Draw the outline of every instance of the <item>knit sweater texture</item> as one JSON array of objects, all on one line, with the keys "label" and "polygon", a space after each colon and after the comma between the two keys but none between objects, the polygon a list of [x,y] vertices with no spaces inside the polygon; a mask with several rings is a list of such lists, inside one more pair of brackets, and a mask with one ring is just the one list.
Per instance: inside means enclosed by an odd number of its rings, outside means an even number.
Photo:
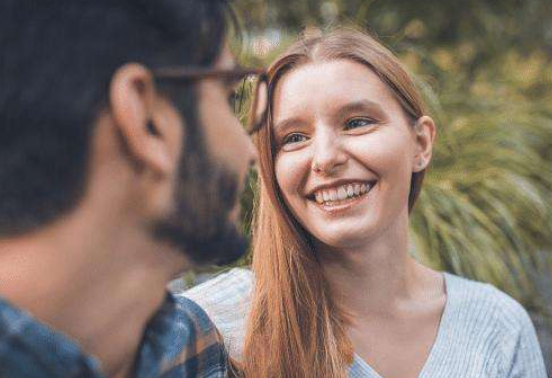
[{"label": "knit sweater texture", "polygon": [[[444,272],[447,299],[434,344],[418,378],[547,378],[543,358],[534,327],[527,313],[521,305],[509,296],[490,285],[473,281]],[[223,336],[230,355],[239,360],[242,356],[243,341],[251,294],[254,281],[252,272],[246,269],[235,268],[189,290],[183,294],[198,303],[208,314]],[[349,378],[385,378],[356,354],[349,371]]]}]

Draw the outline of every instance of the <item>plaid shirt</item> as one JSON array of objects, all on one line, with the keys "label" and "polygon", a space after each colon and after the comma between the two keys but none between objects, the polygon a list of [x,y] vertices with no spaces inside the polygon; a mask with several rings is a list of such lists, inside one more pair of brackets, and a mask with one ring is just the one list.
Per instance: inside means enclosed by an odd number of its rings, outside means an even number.
[{"label": "plaid shirt", "polygon": [[[183,297],[178,297],[168,294],[165,302],[146,328],[137,358],[133,378],[140,378],[222,378],[227,376],[227,355],[218,332],[203,310],[193,302]],[[99,361],[83,352],[76,343],[42,324],[25,312],[9,304],[0,297],[0,378],[106,378],[100,370]]]}]

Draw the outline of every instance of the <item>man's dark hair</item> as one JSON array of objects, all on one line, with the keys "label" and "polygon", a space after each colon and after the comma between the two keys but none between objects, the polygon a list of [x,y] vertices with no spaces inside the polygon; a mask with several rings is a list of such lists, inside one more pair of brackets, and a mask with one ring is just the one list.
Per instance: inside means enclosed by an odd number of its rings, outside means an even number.
[{"label": "man's dark hair", "polygon": [[[86,184],[88,158],[93,127],[102,109],[106,107],[110,80],[117,68],[128,62],[137,62],[152,68],[177,65],[204,66],[212,65],[219,54],[227,31],[229,10],[226,0],[2,0],[0,7],[0,236],[14,235],[30,231],[51,221],[73,208],[82,197]],[[196,119],[194,89],[181,87],[179,95],[180,108],[189,127]]]}]

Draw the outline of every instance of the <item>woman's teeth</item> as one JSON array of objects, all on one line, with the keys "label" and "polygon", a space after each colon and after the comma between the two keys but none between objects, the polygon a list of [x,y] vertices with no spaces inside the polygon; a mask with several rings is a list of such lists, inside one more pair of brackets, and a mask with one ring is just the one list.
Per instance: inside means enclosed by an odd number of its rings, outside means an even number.
[{"label": "woman's teeth", "polygon": [[335,188],[323,189],[315,192],[314,196],[317,203],[322,204],[331,204],[334,202],[342,201],[351,198],[358,197],[366,193],[370,190],[371,186],[370,184],[362,183],[354,183],[340,186]]}]

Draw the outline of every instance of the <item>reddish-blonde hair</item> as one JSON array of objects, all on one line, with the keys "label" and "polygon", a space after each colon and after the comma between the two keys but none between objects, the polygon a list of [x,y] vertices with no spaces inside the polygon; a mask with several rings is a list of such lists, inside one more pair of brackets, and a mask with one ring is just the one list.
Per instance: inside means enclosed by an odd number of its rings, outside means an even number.
[{"label": "reddish-blonde hair", "polygon": [[[271,116],[269,111],[268,125],[259,132],[255,140],[259,154],[260,170],[259,195],[255,208],[252,270],[255,276],[255,287],[245,336],[243,370],[247,378],[345,378],[353,356],[353,350],[347,335],[347,316],[333,299],[308,234],[291,214],[284,201],[275,178],[274,164],[275,150],[273,139]],[[379,76],[399,102],[408,118],[415,121],[425,113],[423,101],[411,79],[396,57],[369,35],[357,30],[340,28],[315,37],[304,37],[295,43],[271,65],[268,71],[269,81],[269,103],[278,82],[287,72],[310,62],[330,61],[346,59],[364,64]],[[420,193],[424,171],[413,174],[408,202],[410,211]]]}]

